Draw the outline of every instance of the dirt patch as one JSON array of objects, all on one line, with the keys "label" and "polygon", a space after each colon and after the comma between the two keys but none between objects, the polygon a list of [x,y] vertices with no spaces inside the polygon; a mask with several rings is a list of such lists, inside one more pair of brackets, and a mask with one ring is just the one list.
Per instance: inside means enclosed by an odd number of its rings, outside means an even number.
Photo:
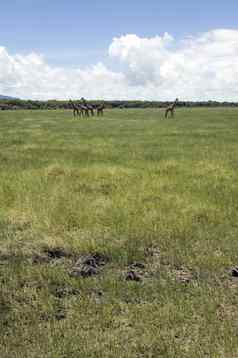
[{"label": "dirt patch", "polygon": [[96,275],[99,274],[99,270],[98,269],[88,265],[85,265],[81,267],[73,267],[72,271],[70,273],[71,276],[74,277],[82,277],[86,278],[87,277],[91,277]]},{"label": "dirt patch", "polygon": [[132,281],[141,282],[142,280],[142,279],[141,275],[137,272],[133,270],[132,270],[126,273],[126,281]]},{"label": "dirt patch", "polygon": [[133,262],[130,266],[131,269],[138,269],[143,270],[147,267],[146,266],[143,262]]},{"label": "dirt patch", "polygon": [[66,257],[70,257],[72,255],[63,248],[61,247],[55,247],[53,248],[46,248],[44,251],[45,254],[51,259],[58,259]]},{"label": "dirt patch", "polygon": [[152,257],[154,259],[159,258],[161,254],[159,247],[155,246],[150,246],[146,248],[145,251],[145,256],[150,258]]},{"label": "dirt patch", "polygon": [[126,281],[134,281],[138,282],[142,281],[142,279],[148,275],[148,272],[146,270],[146,264],[143,262],[132,262],[129,266],[127,272],[126,270],[125,277]]},{"label": "dirt patch", "polygon": [[76,277],[89,277],[94,276],[100,273],[102,269],[102,267],[106,265],[109,261],[109,258],[102,254],[98,253],[88,255],[80,257],[75,264],[70,273],[71,276]]},{"label": "dirt patch", "polygon": [[237,277],[233,277],[226,282],[226,287],[229,289],[237,289],[238,287],[238,279]]},{"label": "dirt patch", "polygon": [[175,269],[174,272],[175,278],[178,282],[185,283],[185,284],[189,283],[194,279],[193,275],[191,271],[185,268],[181,267],[182,268]]},{"label": "dirt patch", "polygon": [[[224,277],[225,281],[224,279],[225,287],[228,289],[237,289],[238,287],[238,267],[234,267],[228,270],[227,269],[226,275]],[[229,277],[226,276],[228,275]]]},{"label": "dirt patch", "polygon": [[231,273],[232,277],[234,277],[238,278],[238,267],[235,267],[231,269]]}]

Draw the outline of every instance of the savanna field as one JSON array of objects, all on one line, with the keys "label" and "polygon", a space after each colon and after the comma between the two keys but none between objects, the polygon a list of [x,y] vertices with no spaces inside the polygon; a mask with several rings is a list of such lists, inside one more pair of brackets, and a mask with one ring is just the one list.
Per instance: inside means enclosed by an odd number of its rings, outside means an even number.
[{"label": "savanna field", "polygon": [[163,120],[163,110],[106,110],[104,118],[74,119],[70,111],[1,111],[0,116],[0,324],[0,358],[6,358],[142,358],[162,357],[191,358],[196,357],[229,358],[238,357],[238,278],[232,277],[231,269],[238,264],[238,109],[198,109],[177,109],[175,119]]}]

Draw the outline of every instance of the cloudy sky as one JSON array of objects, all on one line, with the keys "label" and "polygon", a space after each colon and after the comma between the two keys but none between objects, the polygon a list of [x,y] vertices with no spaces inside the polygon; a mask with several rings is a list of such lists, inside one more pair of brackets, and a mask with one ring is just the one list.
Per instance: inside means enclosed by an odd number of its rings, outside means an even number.
[{"label": "cloudy sky", "polygon": [[29,99],[61,99],[85,97],[89,99],[124,99],[169,100],[178,97],[182,100],[238,100],[238,27],[237,22],[238,0],[225,1],[205,0],[194,1],[188,0],[146,0],[49,0],[8,0],[1,3],[0,20],[0,93]]}]

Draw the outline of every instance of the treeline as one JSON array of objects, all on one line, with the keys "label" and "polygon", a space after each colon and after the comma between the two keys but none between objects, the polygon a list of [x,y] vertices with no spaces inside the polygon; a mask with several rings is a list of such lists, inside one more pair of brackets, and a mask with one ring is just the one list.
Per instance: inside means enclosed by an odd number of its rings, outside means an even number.
[{"label": "treeline", "polygon": [[[0,99],[0,110],[16,110],[20,109],[41,110],[69,109],[71,108],[69,102],[65,100],[53,100],[43,101],[31,100],[9,99]],[[163,108],[171,104],[171,102],[163,101],[122,101],[118,100],[114,101],[88,101],[89,104],[97,106],[103,102],[107,108],[117,108],[121,109],[128,108]],[[232,106],[236,107],[238,106],[238,102],[228,102],[206,101],[192,101],[182,102],[182,101],[178,103],[178,106],[183,107],[228,107]],[[81,103],[80,100],[75,100],[74,103],[79,104]]]}]

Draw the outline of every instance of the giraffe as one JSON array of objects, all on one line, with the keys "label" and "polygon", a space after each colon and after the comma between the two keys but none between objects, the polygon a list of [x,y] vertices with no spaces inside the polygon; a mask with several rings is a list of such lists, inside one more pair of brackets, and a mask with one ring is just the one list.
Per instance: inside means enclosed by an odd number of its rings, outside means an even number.
[{"label": "giraffe", "polygon": [[93,117],[94,115],[94,107],[92,105],[88,104],[86,100],[82,97],[81,100],[83,104],[83,106],[87,108],[88,109],[88,113],[89,111]]},{"label": "giraffe", "polygon": [[170,116],[173,117],[174,117],[174,113],[175,107],[176,107],[179,100],[178,99],[177,97],[176,100],[170,105],[166,108],[165,113],[165,118],[167,118],[169,113],[170,113]]},{"label": "giraffe", "polygon": [[97,116],[103,116],[105,107],[104,103],[98,106],[97,107]]},{"label": "giraffe", "polygon": [[74,102],[71,100],[69,100],[69,103],[73,110],[73,115],[74,117],[79,116],[80,116],[84,113],[82,113],[82,109],[80,107],[76,106]]},{"label": "giraffe", "polygon": [[88,106],[82,105],[80,103],[79,107],[83,116],[84,115],[87,117],[89,117],[89,111]]},{"label": "giraffe", "polygon": [[88,104],[87,103],[87,107],[90,112],[93,117],[94,115],[94,107],[92,105]]}]

